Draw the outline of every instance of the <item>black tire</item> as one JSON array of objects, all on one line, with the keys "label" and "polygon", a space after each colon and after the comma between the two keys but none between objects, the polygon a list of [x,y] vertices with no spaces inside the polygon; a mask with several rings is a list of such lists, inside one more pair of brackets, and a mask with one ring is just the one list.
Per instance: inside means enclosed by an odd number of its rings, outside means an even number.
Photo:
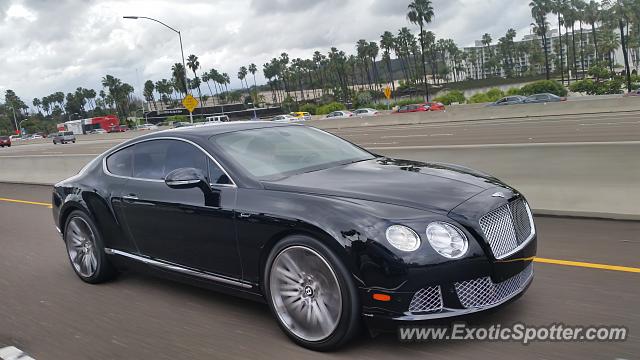
[{"label": "black tire", "polygon": [[57,145],[57,143],[54,139],[53,144],[56,145]]},{"label": "black tire", "polygon": [[[266,262],[263,278],[263,291],[268,304],[281,329],[297,344],[306,348],[316,351],[329,351],[334,350],[345,344],[359,332],[361,319],[361,310],[358,292],[350,272],[333,251],[316,239],[302,235],[294,235],[286,238],[277,243],[272,250]],[[279,315],[271,293],[271,271],[275,261],[279,254],[286,250],[294,247],[311,249],[315,253],[320,255],[329,266],[335,275],[340,289],[342,309],[335,329],[323,339],[315,341],[308,341],[293,333],[283,322]]]},{"label": "black tire", "polygon": [[[117,274],[116,270],[109,261],[104,251],[104,243],[100,234],[93,221],[85,212],[78,210],[74,210],[68,217],[65,224],[64,239],[67,250],[67,254],[72,268],[78,277],[84,282],[92,284],[96,284],[108,281],[114,278]],[[79,220],[89,227],[94,243],[95,258],[97,263],[95,271],[88,276],[82,274],[76,267],[71,257],[70,248],[70,243],[73,231],[69,228],[73,220]]]},{"label": "black tire", "polygon": [[71,142],[75,144],[77,142],[74,140]]}]

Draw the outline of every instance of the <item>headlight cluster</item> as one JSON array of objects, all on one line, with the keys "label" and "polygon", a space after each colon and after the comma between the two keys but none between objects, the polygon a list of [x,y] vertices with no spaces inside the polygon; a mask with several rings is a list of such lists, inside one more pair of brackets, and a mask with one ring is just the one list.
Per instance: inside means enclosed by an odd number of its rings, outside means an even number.
[{"label": "headlight cluster", "polygon": [[450,224],[442,222],[434,222],[429,224],[426,231],[427,237],[433,249],[441,255],[447,258],[454,259],[462,257],[466,252],[468,248],[468,242],[466,236],[459,230]]},{"label": "headlight cluster", "polygon": [[[461,257],[468,251],[468,241],[464,233],[452,225],[444,222],[431,222],[426,229],[426,235],[430,244],[435,251],[442,256],[451,259],[456,259]],[[417,250],[420,246],[421,241],[417,233],[410,228],[402,225],[392,225],[386,231],[386,237],[388,242],[396,248],[402,251],[409,252]]]}]

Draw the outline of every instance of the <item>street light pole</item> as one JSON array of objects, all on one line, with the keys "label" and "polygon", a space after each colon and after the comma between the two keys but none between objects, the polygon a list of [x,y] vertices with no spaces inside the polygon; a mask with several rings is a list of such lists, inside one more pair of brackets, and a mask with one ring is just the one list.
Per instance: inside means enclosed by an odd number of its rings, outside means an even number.
[{"label": "street light pole", "polygon": [[16,116],[14,107],[12,106],[9,107],[13,110],[12,111],[14,120],[14,125],[15,123],[17,133],[20,134],[21,132],[19,128],[19,127]]},{"label": "street light pole", "polygon": [[[181,36],[181,32],[166,24],[159,20],[153,18],[141,16],[123,16],[124,19],[133,19],[131,20],[144,19],[154,21],[164,26],[178,34],[180,44],[182,63],[183,64],[184,78],[185,91],[186,91],[188,95],[188,80],[187,76],[186,65],[184,56],[183,45]],[[189,114],[190,118],[190,122],[193,123],[193,116],[191,112]]]}]

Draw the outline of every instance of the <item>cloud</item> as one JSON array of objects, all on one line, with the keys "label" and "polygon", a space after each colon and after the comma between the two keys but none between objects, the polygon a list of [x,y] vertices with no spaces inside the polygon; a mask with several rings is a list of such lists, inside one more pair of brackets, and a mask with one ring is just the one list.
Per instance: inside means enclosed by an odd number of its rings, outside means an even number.
[{"label": "cloud", "polygon": [[[124,20],[123,15],[136,15],[156,18],[181,31],[185,55],[197,54],[204,70],[215,68],[230,75],[233,87],[240,87],[236,74],[240,66],[255,63],[261,71],[264,63],[286,51],[292,58],[309,58],[316,49],[325,53],[333,45],[349,54],[354,52],[357,40],[379,41],[380,34],[387,30],[397,33],[405,25],[417,33],[417,28],[406,20],[406,0],[193,0],[188,2],[175,0],[0,0],[0,91],[10,88],[30,103],[32,98],[45,96],[55,91],[69,92],[80,86],[99,90],[101,77],[109,73],[134,86],[139,95],[143,81],[148,79],[157,80],[170,77],[170,66],[180,60],[180,47],[177,34],[157,23],[146,20]],[[459,46],[468,46],[488,31],[497,40],[508,28],[525,29],[531,21],[527,3],[508,0],[434,0],[435,18],[427,27],[439,37],[453,38]],[[263,80],[260,70],[257,81]]]}]

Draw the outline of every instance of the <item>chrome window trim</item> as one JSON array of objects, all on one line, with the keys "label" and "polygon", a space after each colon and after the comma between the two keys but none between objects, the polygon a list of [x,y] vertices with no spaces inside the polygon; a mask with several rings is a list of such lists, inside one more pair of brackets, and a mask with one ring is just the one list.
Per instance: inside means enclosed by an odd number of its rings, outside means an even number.
[{"label": "chrome window trim", "polygon": [[130,253],[114,249],[104,248],[104,252],[109,255],[116,255],[121,256],[163,269],[176,272],[201,278],[248,289],[254,288],[251,284],[242,281],[238,279],[234,279],[213,274],[194,270],[185,267],[159,260],[155,260],[151,258]]},{"label": "chrome window trim", "polygon": [[217,186],[237,188],[237,186],[235,182],[226,170],[212,155],[199,145],[189,140],[177,137],[157,137],[136,141],[116,150],[110,150],[103,156],[102,165],[103,171],[106,175],[114,177],[126,179],[160,183],[164,183],[164,180],[132,177],[113,174],[108,170],[107,163],[107,158],[120,151],[135,145],[146,142],[157,140],[173,140],[182,141],[191,144],[202,152],[217,165],[232,183],[233,184],[208,184],[211,186]]}]

